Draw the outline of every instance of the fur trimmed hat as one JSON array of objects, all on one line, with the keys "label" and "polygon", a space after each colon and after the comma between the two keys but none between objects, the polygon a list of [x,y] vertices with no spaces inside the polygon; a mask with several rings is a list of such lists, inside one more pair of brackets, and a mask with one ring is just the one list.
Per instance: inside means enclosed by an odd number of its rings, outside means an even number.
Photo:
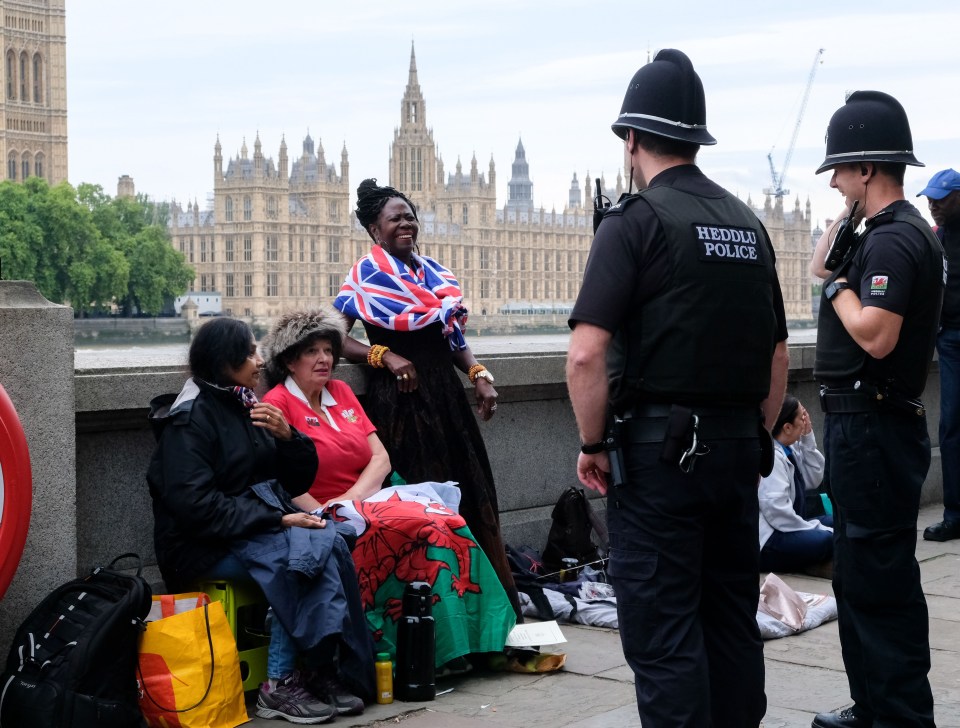
[{"label": "fur trimmed hat", "polygon": [[272,386],[285,380],[288,372],[281,360],[283,354],[291,348],[311,338],[321,338],[331,340],[337,353],[342,350],[343,341],[347,334],[346,319],[340,312],[331,306],[326,305],[316,309],[291,311],[279,317],[261,343],[268,383]]}]

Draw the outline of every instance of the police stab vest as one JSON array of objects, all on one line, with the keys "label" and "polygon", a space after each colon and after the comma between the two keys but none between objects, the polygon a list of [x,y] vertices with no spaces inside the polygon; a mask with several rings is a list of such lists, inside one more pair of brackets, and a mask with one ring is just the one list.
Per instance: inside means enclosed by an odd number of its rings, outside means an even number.
[{"label": "police stab vest", "polygon": [[[908,224],[920,233],[927,245],[926,255],[919,259],[916,274],[916,287],[910,307],[904,317],[897,345],[884,359],[875,359],[859,346],[844,327],[831,303],[822,296],[818,326],[816,356],[813,373],[817,381],[835,384],[863,380],[872,384],[889,386],[908,396],[920,396],[924,388],[938,330],[938,316],[943,298],[946,281],[944,250],[936,234],[913,206],[899,206],[884,210],[867,220],[856,244],[859,248],[851,259],[858,259],[871,232],[880,226],[895,222]],[[823,285],[848,272],[845,267],[833,273]]]},{"label": "police stab vest", "polygon": [[727,195],[720,198],[706,198],[668,187],[654,187],[640,193],[661,221],[670,258],[670,278],[661,293],[645,304],[627,326],[623,383],[634,401],[703,402],[749,404],[761,402],[768,394],[777,327],[772,290],[774,257],[765,232],[755,214],[739,201]]}]

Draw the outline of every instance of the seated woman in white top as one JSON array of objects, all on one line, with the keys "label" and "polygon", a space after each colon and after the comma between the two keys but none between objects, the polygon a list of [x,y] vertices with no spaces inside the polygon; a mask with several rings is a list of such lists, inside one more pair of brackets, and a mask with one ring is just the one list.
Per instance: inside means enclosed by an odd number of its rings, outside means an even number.
[{"label": "seated woman in white top", "polygon": [[820,485],[824,470],[824,458],[817,448],[808,413],[795,396],[787,394],[772,432],[775,442],[775,461],[773,471],[760,482],[758,493],[760,512],[759,523],[760,571],[795,571],[829,560],[832,556],[832,516],[827,515],[808,520],[803,518],[805,497]]}]

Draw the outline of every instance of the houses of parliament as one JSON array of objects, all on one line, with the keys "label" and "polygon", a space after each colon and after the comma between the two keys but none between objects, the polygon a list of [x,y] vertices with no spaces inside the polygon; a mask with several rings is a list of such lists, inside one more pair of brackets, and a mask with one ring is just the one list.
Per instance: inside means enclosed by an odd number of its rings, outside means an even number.
[{"label": "houses of parliament", "polygon": [[0,95],[0,156],[5,162],[5,179],[20,181],[32,176],[44,178],[52,185],[67,179],[67,122],[65,0],[0,0],[0,40],[4,61],[3,91]]},{"label": "houses of parliament", "polygon": [[[221,295],[223,312],[264,323],[287,310],[334,299],[351,264],[373,245],[352,211],[351,198],[359,178],[351,182],[347,146],[330,155],[308,134],[296,152],[281,139],[277,161],[265,154],[258,134],[251,152],[244,140],[237,156],[225,159],[219,137],[213,147],[213,206],[171,204],[169,228],[172,243],[196,271],[192,292]],[[466,169],[458,160],[453,170],[447,170],[427,122],[427,105],[419,83],[414,50],[411,46],[407,84],[400,100],[399,119],[389,153],[389,184],[406,193],[416,204],[420,221],[419,249],[451,269],[463,287],[466,305],[473,314],[555,314],[562,322],[575,301],[593,236],[593,183],[588,172],[581,181],[574,172],[565,206],[560,211],[534,207],[533,187],[522,141],[518,143],[509,178],[507,201],[498,205],[496,190],[497,172],[493,158],[481,166],[474,155]],[[0,34],[5,62],[4,90],[0,104],[0,155],[6,162],[6,178],[18,181],[37,175],[53,185],[67,179],[67,142],[65,0],[0,0]],[[811,249],[811,205],[784,210],[782,198],[766,197],[764,205],[755,210],[772,237],[788,318],[811,320],[810,281],[806,271]],[[609,188],[603,181],[605,195],[615,201],[625,190],[626,168]],[[133,195],[133,180],[124,174],[118,182],[118,195]]]},{"label": "houses of parliament", "polygon": [[[347,147],[341,148],[339,169],[308,133],[299,152],[292,154],[282,139],[277,162],[265,156],[259,136],[254,139],[252,157],[245,140],[237,157],[224,159],[219,137],[213,149],[213,209],[173,204],[170,225],[172,240],[196,271],[195,292],[221,292],[224,312],[256,320],[270,319],[289,309],[333,300],[353,262],[368,251],[373,242],[352,213],[351,194],[359,179],[352,183]],[[589,173],[581,184],[574,173],[565,208],[561,211],[534,208],[529,168],[522,142],[517,145],[505,204],[497,206],[495,160],[481,167],[474,155],[466,170],[459,160],[452,171],[446,169],[427,122],[427,105],[418,80],[414,49],[389,157],[389,184],[404,192],[416,205],[420,222],[419,249],[452,269],[463,287],[466,306],[475,314],[525,313],[566,314],[575,301],[593,236],[593,195]],[[798,198],[792,211],[783,211],[782,199],[767,196],[763,208],[755,209],[773,239],[788,318],[811,320],[810,280],[806,272],[811,250],[811,218],[809,201],[803,211]],[[619,173],[614,188],[604,190],[615,201],[624,190],[624,175]]]}]

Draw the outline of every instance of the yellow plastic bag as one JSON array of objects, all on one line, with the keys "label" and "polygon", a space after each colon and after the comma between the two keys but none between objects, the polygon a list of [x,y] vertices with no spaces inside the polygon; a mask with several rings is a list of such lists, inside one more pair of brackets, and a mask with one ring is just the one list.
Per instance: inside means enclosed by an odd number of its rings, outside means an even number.
[{"label": "yellow plastic bag", "polygon": [[231,728],[248,722],[242,687],[236,644],[220,601],[210,604],[205,595],[183,594],[171,599],[169,595],[154,596],[154,600],[161,601],[161,614],[169,615],[148,623],[140,641],[138,673],[141,710],[150,728]]}]

